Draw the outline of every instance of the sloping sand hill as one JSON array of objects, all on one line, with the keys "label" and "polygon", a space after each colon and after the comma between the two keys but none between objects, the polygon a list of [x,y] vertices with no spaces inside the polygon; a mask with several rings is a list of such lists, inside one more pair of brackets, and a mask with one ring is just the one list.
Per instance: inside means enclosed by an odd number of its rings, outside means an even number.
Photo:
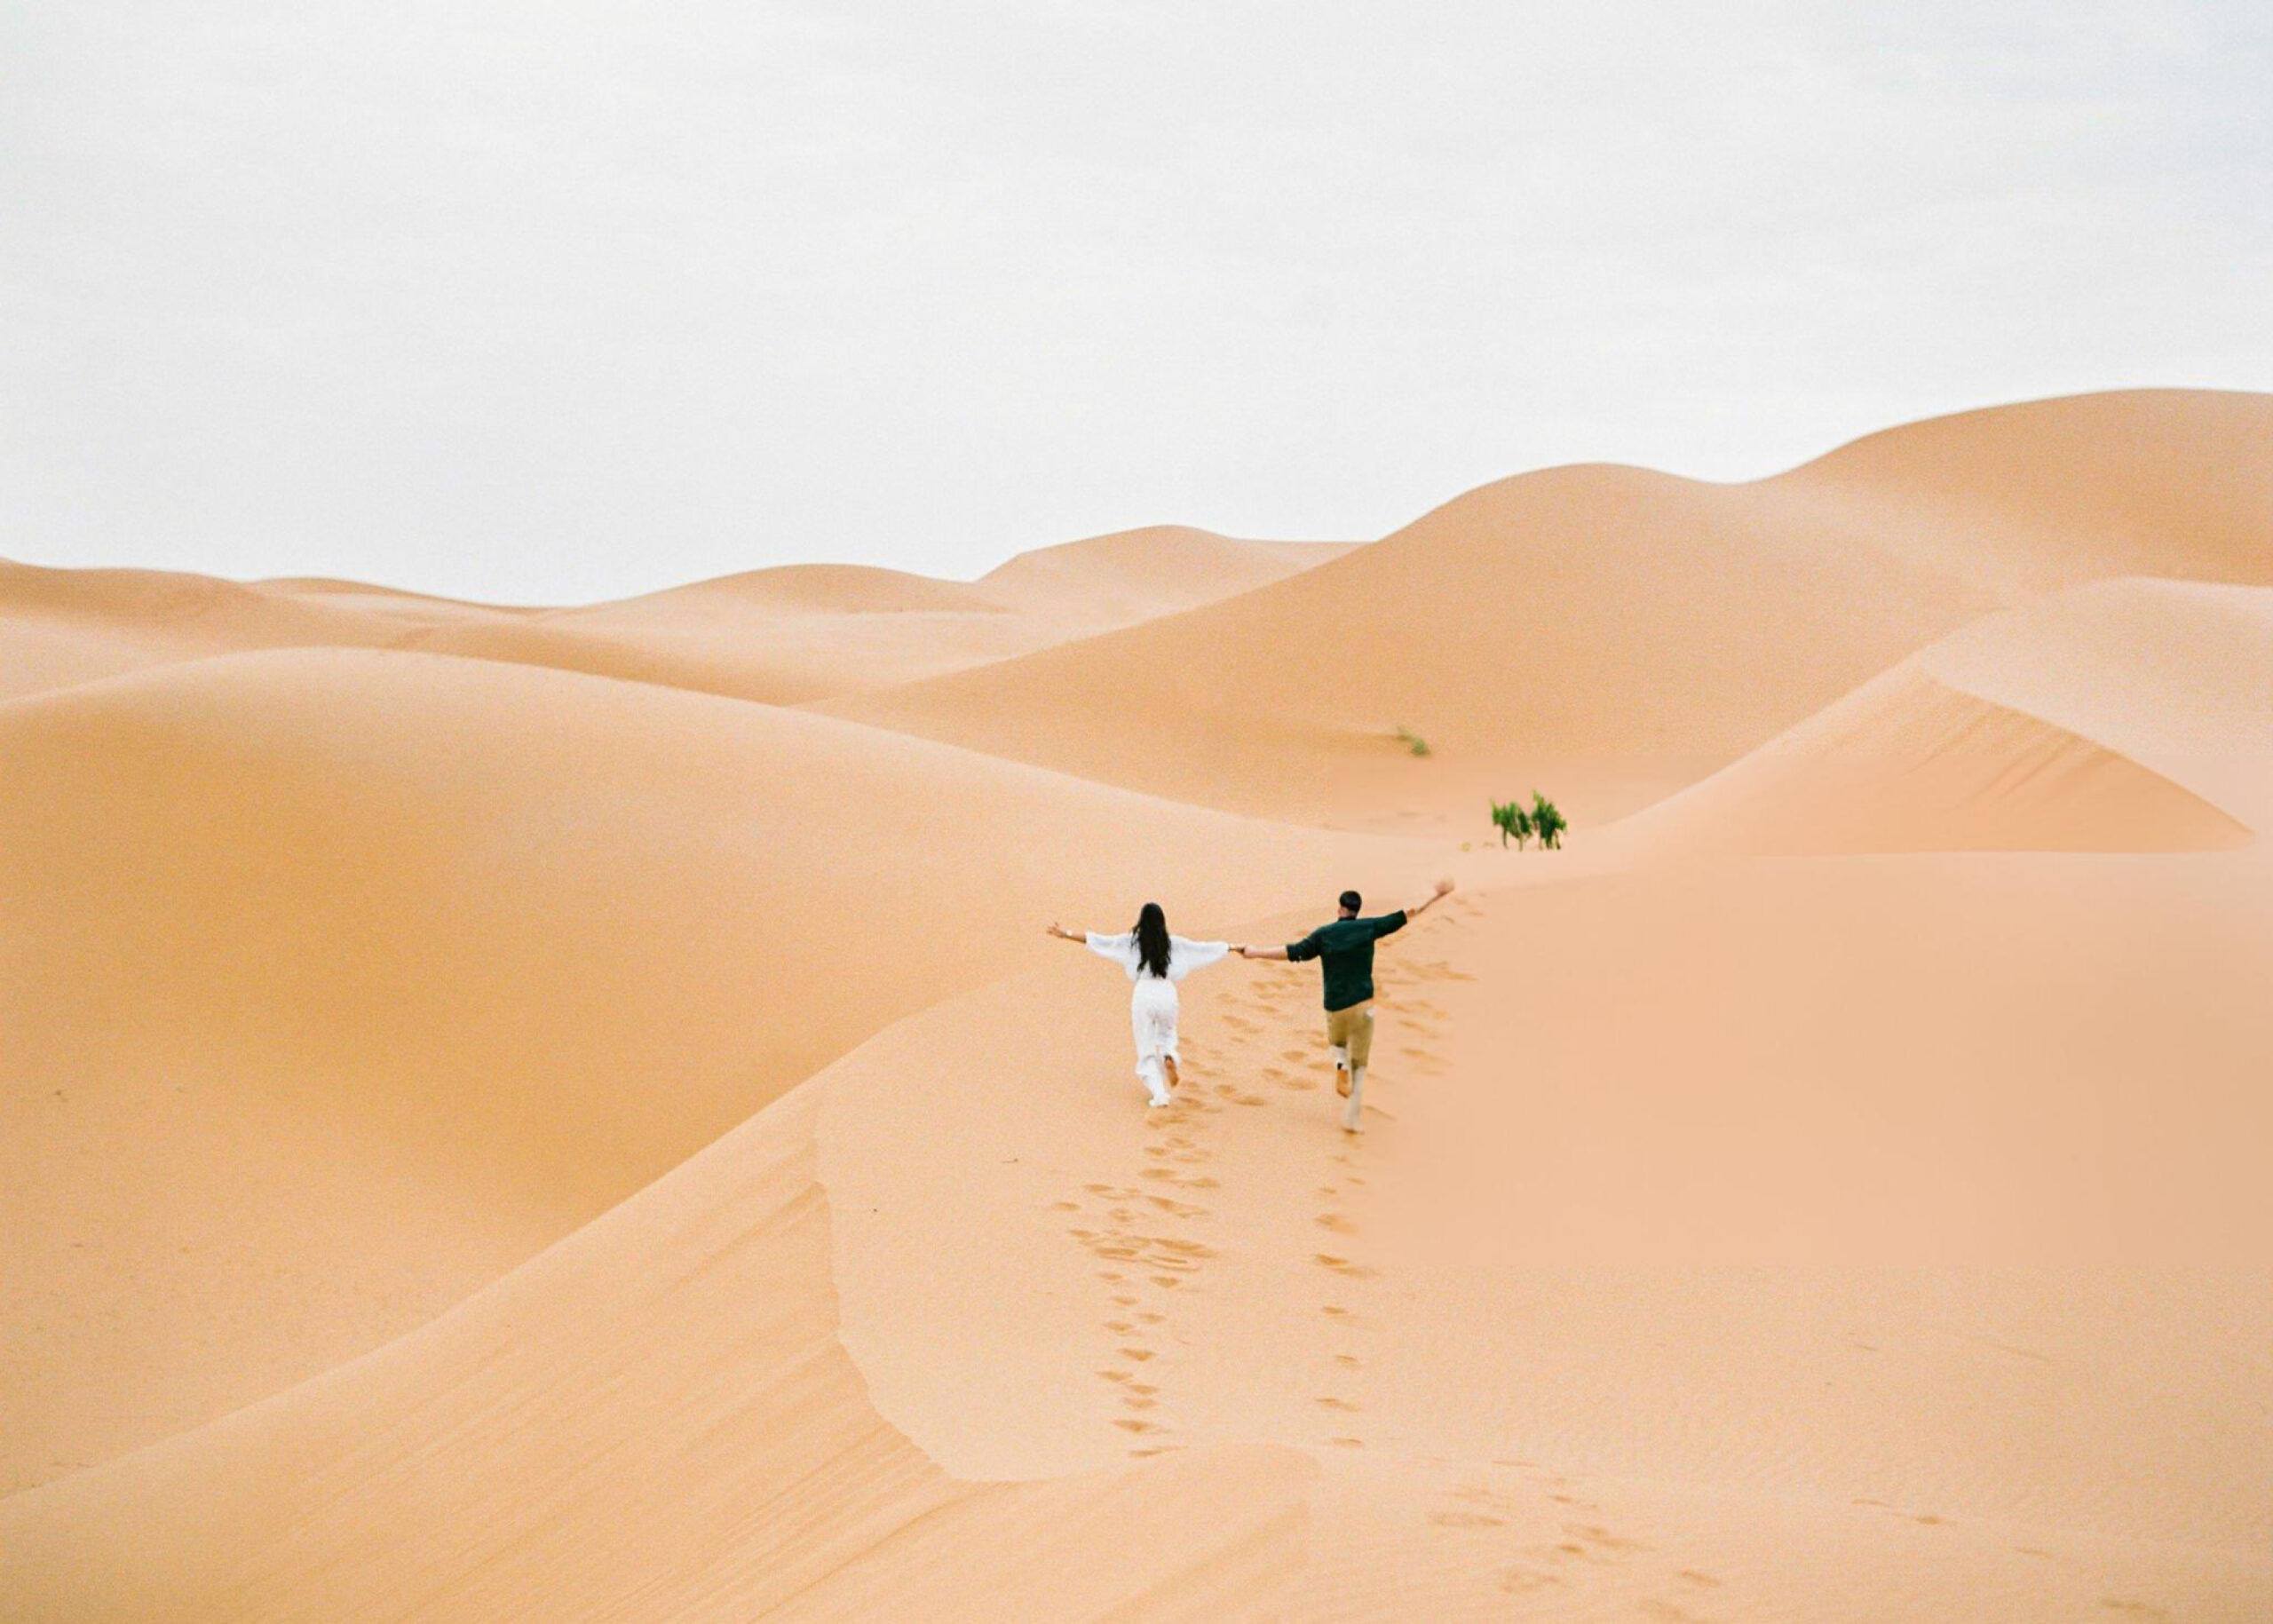
[{"label": "sloping sand hill", "polygon": [[1666,852],[2206,851],[2246,844],[2273,805],[2263,764],[2273,752],[2273,589],[2124,580],[2075,590],[1973,626],[1930,647],[1717,774],[1629,820],[1625,831]]},{"label": "sloping sand hill", "polygon": [[0,700],[52,690],[161,664],[270,647],[379,646],[390,640],[392,629],[323,595],[308,596],[195,575],[139,570],[57,570],[0,561]]},{"label": "sloping sand hill", "polygon": [[[1546,788],[1583,826],[1626,813],[1695,780],[1824,707],[1937,637],[2035,592],[2121,574],[2273,584],[2272,400],[2260,396],[2143,391],[2005,408],[1884,433],[1787,475],[1746,486],[1709,486],[1627,468],[1569,468],[1522,476],[1471,492],[1359,552],[1237,599],[982,669],[825,703],[835,713],[1178,798],[1300,820],[1389,828],[1471,827],[1485,799]],[[1405,726],[1428,741],[1431,757],[1414,760],[1395,736]]]},{"label": "sloping sand hill", "polygon": [[1292,574],[1347,550],[1340,544],[1249,542],[1166,526],[1077,542],[1023,555],[970,584],[858,566],[790,566],[764,570],[614,603],[453,626],[419,634],[409,645],[427,650],[569,669],[783,704],[899,684],[995,661],[1234,595]]},{"label": "sloping sand hill", "polygon": [[[1344,556],[1154,532],[1030,555],[972,584],[833,568],[776,571],[556,616],[319,582],[201,584],[11,574],[0,664],[25,679],[0,716],[0,1618],[978,1617],[2255,1620],[2273,1608],[2273,399],[2150,392],[2000,408],[1876,435],[1777,480],[1720,488],[1621,469],[1562,469],[1490,487]],[[1461,891],[1384,946],[1366,1133],[1340,1132],[1312,967],[1227,962],[1186,982],[1182,1097],[1148,1113],[1129,1072],[1127,982],[1040,924],[1117,926],[1152,896],[1181,930],[1287,941],[1353,883],[1388,909],[1447,871]],[[1569,852],[1501,851],[1480,802],[1539,785],[1579,819]],[[984,646],[979,624],[1031,625],[1056,647]],[[484,658],[431,647],[508,632]]]},{"label": "sloping sand hill", "polygon": [[247,583],[154,570],[53,570],[0,561],[0,699],[59,688],[157,665],[268,647],[395,647],[544,666],[785,704],[897,684],[1025,653],[1247,591],[1340,555],[1350,543],[1243,541],[1181,527],[1159,527],[1058,545],[1020,555],[977,582],[959,582],[864,566],[788,565],[620,601],[574,608],[521,608],[477,604],[327,578],[285,578]]},{"label": "sloping sand hill", "polygon": [[37,1480],[217,1414],[406,1330],[671,1168],[800,1079],[897,1018],[1024,963],[1055,913],[1118,927],[1150,889],[1192,928],[1251,912],[1305,871],[1398,871],[1400,860],[1354,843],[1197,812],[820,717],[525,667],[401,654],[314,651],[196,661],[0,708],[0,987],[6,1132],[0,1134],[0,1206],[12,1235],[1,1403],[10,1484]]},{"label": "sloping sand hill", "polygon": [[[487,1617],[540,1595],[559,1608],[723,1618],[891,1608],[924,1616],[1087,1615],[1119,1602],[1171,1616],[1487,1615],[1868,1618],[2063,1618],[2110,1609],[2237,1619],[2268,1595],[2261,1395],[2273,1327],[2257,1275],[2126,1268],[1589,1267],[1530,1232],[1423,1260],[1400,1249],[1399,1207],[1437,1175],[1425,1131],[1430,1076],[1465,1059],[1427,1029],[1501,1042],[1523,1030],[1509,1010],[1496,953],[1536,928],[1523,889],[1468,905],[1398,944],[1392,1105],[1362,1144],[1334,1133],[1317,1054],[1279,1058],[1313,991],[1293,970],[1255,970],[1196,1010],[1187,1102],[1150,1119],[1107,1088],[1118,1003],[1070,956],[896,1026],[681,1169],[422,1334],[225,1422],[0,1504],[0,1533],[20,1558],[12,1596],[43,1617],[394,1612]],[[1678,1225],[1688,1192],[1669,1191],[1645,1216]],[[1596,1185],[1575,1214],[1637,1193]],[[1066,1041],[1063,1057],[1030,1042],[1038,1022]],[[1644,1071],[1596,1085],[1663,1087]]]},{"label": "sloping sand hill", "polygon": [[583,1616],[633,1607],[652,1617],[1001,1616],[1002,1609],[1088,1616],[1137,1605],[1220,1615],[1284,1592],[1303,1550],[1303,1459],[1286,1451],[1233,1449],[1039,1485],[974,1485],[950,1478],[876,1414],[835,1335],[828,1208],[812,1180],[809,1102],[772,1110],[621,1210],[420,1334],[191,1438],[0,1503],[11,1607],[41,1618],[503,1615],[528,1611]]}]

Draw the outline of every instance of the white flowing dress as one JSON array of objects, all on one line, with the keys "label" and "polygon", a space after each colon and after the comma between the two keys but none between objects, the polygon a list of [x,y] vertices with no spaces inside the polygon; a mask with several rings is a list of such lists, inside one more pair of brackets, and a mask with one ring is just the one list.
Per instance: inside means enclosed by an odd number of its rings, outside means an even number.
[{"label": "white flowing dress", "polygon": [[1155,977],[1143,967],[1132,932],[1106,935],[1091,931],[1085,936],[1089,949],[1121,965],[1133,982],[1131,1017],[1136,1051],[1136,1071],[1157,1104],[1167,1101],[1162,1063],[1168,1058],[1182,1062],[1177,1045],[1179,999],[1175,984],[1192,971],[1221,961],[1231,950],[1228,942],[1197,942],[1171,934],[1167,978]]}]

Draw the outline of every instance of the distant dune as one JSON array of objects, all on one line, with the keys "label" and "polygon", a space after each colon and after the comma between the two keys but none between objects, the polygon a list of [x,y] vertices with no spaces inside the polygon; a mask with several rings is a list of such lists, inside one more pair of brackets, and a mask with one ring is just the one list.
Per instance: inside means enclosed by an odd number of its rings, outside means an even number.
[{"label": "distant dune", "polygon": [[[1469,493],[1372,546],[1239,598],[984,668],[824,703],[834,713],[1172,796],[1306,821],[1357,822],[1388,802],[1469,820],[1484,797],[1547,787],[1592,823],[1636,809],[1797,723],[1938,636],[2035,592],[2124,574],[2273,584],[2272,398],[2148,391],[2006,408],[1883,433],[1786,475],[1747,486],[1708,486],[1626,468],[1570,468],[1523,476]],[[1404,759],[1395,728],[1418,732],[1433,750],[1425,767]]]},{"label": "distant dune", "polygon": [[[1043,1618],[2263,1619],[2273,1602],[2273,396],[2136,391],[1996,408],[1892,430],[1750,486],[1578,466],[1487,485],[1370,545],[1247,542],[1166,527],[1031,551],[970,583],[835,565],[769,569],[579,609],[485,606],[350,582],[0,567],[0,1612],[7,1620]],[[1311,966],[1229,961],[1186,981],[1181,1096],[1149,1111],[1130,1070],[1128,982],[1041,925],[1120,929],[1151,899],[1187,934],[1291,941],[1353,885],[1385,912],[1448,873],[1458,892],[1384,944],[1365,1133],[1342,1134]],[[1573,817],[1567,851],[1502,848],[1484,803],[1540,788]]]},{"label": "distant dune", "polygon": [[392,647],[543,666],[785,704],[940,674],[1239,594],[1335,557],[1350,543],[1243,541],[1179,527],[1160,527],[1053,546],[1018,557],[975,583],[959,582],[864,566],[788,565],[616,602],[566,609],[498,607],[322,578],[282,578],[249,584],[163,572],[53,570],[0,562],[0,699],[51,689],[164,663],[270,647]]},{"label": "distant dune", "polygon": [[1671,852],[2190,851],[2244,845],[2273,807],[2273,785],[2228,764],[2273,758],[2273,588],[2121,581],[2085,588],[1985,621],[1925,650],[1717,774],[1630,820],[1628,831]]}]

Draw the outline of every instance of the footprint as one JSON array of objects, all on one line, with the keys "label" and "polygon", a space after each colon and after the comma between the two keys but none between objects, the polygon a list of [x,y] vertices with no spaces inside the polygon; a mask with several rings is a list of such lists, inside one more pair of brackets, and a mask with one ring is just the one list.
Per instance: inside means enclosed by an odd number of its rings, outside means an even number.
[{"label": "footprint", "polygon": [[1313,1256],[1317,1264],[1347,1278],[1361,1279],[1374,1278],[1378,1271],[1371,1267],[1355,1264],[1348,1259],[1325,1254],[1318,1254]]},{"label": "footprint", "polygon": [[1557,1576],[1521,1567],[1513,1567],[1502,1572],[1499,1582],[1501,1591],[1507,1594],[1523,1594],[1563,1584],[1564,1580]]},{"label": "footprint", "polygon": [[1148,1361],[1155,1357],[1152,1351],[1123,1347],[1117,1351],[1123,1356],[1139,1362]]},{"label": "footprint", "polygon": [[1355,1225],[1342,1214],[1330,1212],[1318,1216],[1314,1221],[1318,1225],[1337,1233],[1354,1235],[1358,1232]]},{"label": "footprint", "polygon": [[1312,1401],[1319,1406],[1341,1413],[1359,1413],[1363,1406],[1354,1402],[1333,1397],[1319,1397]]},{"label": "footprint", "polygon": [[1145,1198],[1150,1204],[1173,1216],[1183,1218],[1203,1217],[1208,1216],[1207,1210],[1179,1202],[1168,1198],[1159,1196],[1150,1196]]},{"label": "footprint", "polygon": [[1119,1418],[1111,1422],[1115,1427],[1134,1433],[1146,1433],[1160,1430],[1154,1423],[1136,1419]]},{"label": "footprint", "polygon": [[1505,1526],[1504,1518],[1468,1511],[1449,1510],[1433,1513],[1429,1519],[1431,1523],[1440,1526],[1477,1528]]}]

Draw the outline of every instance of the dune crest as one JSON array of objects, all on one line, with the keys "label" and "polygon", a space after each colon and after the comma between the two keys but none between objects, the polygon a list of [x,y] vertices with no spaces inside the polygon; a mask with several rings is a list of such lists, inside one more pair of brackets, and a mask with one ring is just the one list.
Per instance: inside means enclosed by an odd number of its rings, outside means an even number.
[{"label": "dune crest", "polygon": [[2253,831],[2209,804],[2139,764],[2046,721],[1942,685],[1907,665],[1873,683],[1698,786],[1626,822],[1624,831],[1673,851],[1808,855],[1905,852],[2204,852],[2247,844]]},{"label": "dune crest", "polygon": [[[951,1479],[876,1415],[836,1337],[827,1207],[812,1181],[810,1104],[791,1099],[752,1121],[612,1215],[443,1319],[370,1358],[175,1442],[0,1502],[1,1591],[12,1616],[65,1619],[507,1615],[542,1595],[545,1612],[589,1615],[623,1606],[667,1618],[1000,1617],[1004,1607],[1090,1615],[1141,1604],[1195,1614],[1274,1609],[1300,1563],[1304,1535],[1300,1457],[1267,1449],[1212,1451],[1039,1485],[975,1485]],[[416,1413],[416,1425],[371,1430],[371,1416]],[[986,1587],[969,1584],[970,1564],[985,1564]]]},{"label": "dune crest", "polygon": [[0,1414],[7,1487],[53,1476],[242,1404],[407,1330],[681,1161],[804,1077],[901,1015],[1031,961],[1053,915],[1111,925],[1152,893],[1187,920],[1238,917],[1318,868],[1411,875],[1427,860],[1387,845],[1238,821],[805,714],[534,668],[387,652],[283,651],[171,666],[0,708],[0,1216],[14,1242],[0,1286]]},{"label": "dune crest", "polygon": [[1809,854],[1947,851],[2204,852],[2248,844],[2255,819],[2273,812],[2261,764],[2272,757],[2273,589],[2122,579],[2094,584],[1989,617],[1936,643],[1718,773],[1625,822],[1619,832],[1652,852]]},{"label": "dune crest", "polygon": [[0,561],[0,700],[57,689],[158,665],[266,648],[392,647],[548,667],[776,703],[801,702],[985,663],[1252,590],[1332,558],[1353,543],[1247,541],[1180,527],[1160,527],[1060,544],[1018,556],[974,583],[861,566],[794,565],[758,570],[616,601],[571,608],[498,606],[314,576],[242,582],[158,571],[48,569]]},{"label": "dune crest", "polygon": [[[1892,431],[1791,473],[1746,486],[1711,486],[1628,468],[1573,467],[1526,474],[1468,493],[1369,547],[1246,596],[986,667],[819,704],[832,713],[1207,804],[1313,822],[1401,828],[1465,827],[1484,798],[1544,787],[1585,824],[1627,814],[1714,771],[1954,629],[2047,590],[2141,573],[2273,585],[2273,482],[2253,475],[2273,437],[2273,396],[2140,392],[2028,403]],[[1417,764],[1398,741],[1399,725],[1428,740],[1432,756]]]}]

